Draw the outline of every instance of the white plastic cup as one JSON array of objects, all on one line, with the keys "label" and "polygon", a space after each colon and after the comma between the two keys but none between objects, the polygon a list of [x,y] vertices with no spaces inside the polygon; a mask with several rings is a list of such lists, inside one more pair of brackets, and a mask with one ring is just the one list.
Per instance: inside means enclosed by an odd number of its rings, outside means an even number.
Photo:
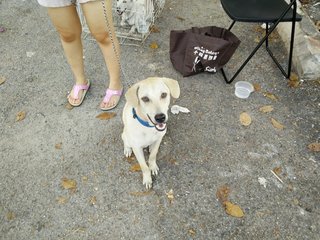
[{"label": "white plastic cup", "polygon": [[245,99],[249,97],[251,92],[255,91],[254,90],[254,88],[252,84],[248,82],[244,81],[238,81],[235,85],[235,95],[239,98]]}]

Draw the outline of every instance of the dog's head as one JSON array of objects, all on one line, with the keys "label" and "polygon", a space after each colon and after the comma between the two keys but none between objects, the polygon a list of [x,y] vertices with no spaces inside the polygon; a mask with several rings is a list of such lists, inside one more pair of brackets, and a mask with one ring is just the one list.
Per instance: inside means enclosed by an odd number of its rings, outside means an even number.
[{"label": "dog's head", "polygon": [[166,123],[168,119],[168,112],[170,101],[170,95],[174,98],[178,98],[180,94],[180,88],[178,82],[175,80],[167,78],[162,78],[154,77],[152,78],[148,78],[139,82],[135,84],[129,89],[125,95],[127,102],[131,105],[147,118],[150,124],[154,125],[158,131],[162,131],[166,129]]},{"label": "dog's head", "polygon": [[116,12],[120,15],[121,15],[126,11],[130,11],[132,7],[133,1],[134,0],[117,0],[116,5]]}]

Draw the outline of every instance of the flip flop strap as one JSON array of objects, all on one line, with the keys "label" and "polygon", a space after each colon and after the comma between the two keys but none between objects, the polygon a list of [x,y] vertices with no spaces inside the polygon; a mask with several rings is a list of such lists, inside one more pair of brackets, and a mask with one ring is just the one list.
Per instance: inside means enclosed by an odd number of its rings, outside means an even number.
[{"label": "flip flop strap", "polygon": [[103,100],[104,103],[108,103],[109,102],[111,97],[114,96],[121,96],[122,94],[122,90],[117,90],[107,89],[106,92],[106,94]]},{"label": "flip flop strap", "polygon": [[79,99],[79,91],[82,90],[88,90],[89,86],[90,85],[79,85],[77,84],[73,86],[73,98],[75,99]]}]

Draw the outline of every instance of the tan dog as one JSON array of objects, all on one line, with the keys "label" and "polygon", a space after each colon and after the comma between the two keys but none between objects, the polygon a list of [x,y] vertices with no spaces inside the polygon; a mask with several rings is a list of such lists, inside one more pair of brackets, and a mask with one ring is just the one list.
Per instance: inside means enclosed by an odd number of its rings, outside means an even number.
[{"label": "tan dog", "polygon": [[[168,112],[170,101],[170,95],[174,98],[178,98],[180,94],[180,88],[178,82],[175,80],[167,78],[152,77],[141,81],[135,84],[129,89],[125,95],[127,101],[124,108],[122,117],[124,125],[122,136],[124,144],[124,153],[126,157],[130,157],[133,151],[140,165],[143,175],[143,183],[149,190],[152,186],[152,179],[151,174],[157,176],[159,169],[156,163],[156,157],[161,141],[167,130],[166,125],[168,118]],[[150,153],[147,166],[143,149],[149,147],[149,151]]]}]

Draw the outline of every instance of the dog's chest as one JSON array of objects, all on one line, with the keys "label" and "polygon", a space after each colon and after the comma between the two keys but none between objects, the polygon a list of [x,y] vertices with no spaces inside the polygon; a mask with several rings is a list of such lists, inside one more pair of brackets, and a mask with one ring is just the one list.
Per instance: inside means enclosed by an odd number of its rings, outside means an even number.
[{"label": "dog's chest", "polygon": [[142,146],[145,147],[149,146],[158,141],[165,135],[165,131],[161,132],[158,131],[154,129],[145,129],[140,132],[140,136],[138,142],[139,140]]}]

